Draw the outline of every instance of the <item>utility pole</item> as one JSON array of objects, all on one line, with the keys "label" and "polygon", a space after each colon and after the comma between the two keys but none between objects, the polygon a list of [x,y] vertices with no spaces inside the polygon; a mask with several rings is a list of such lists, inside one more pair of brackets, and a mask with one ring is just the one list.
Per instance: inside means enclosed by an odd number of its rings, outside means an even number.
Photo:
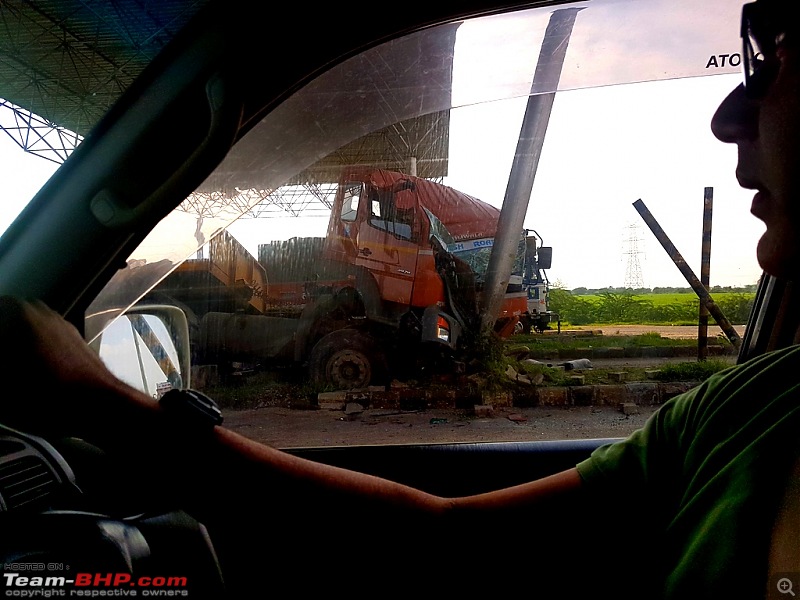
[{"label": "utility pole", "polygon": [[486,275],[482,298],[481,335],[487,338],[491,333],[501,308],[512,270],[533,185],[553,104],[559,81],[568,44],[577,14],[582,8],[556,9],[552,14],[546,30],[533,80],[503,203]]}]

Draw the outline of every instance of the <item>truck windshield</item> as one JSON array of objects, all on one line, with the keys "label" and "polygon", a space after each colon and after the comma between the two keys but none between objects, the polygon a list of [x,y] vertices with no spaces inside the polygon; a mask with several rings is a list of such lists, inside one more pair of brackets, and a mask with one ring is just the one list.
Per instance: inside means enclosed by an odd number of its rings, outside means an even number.
[{"label": "truck windshield", "polygon": [[445,248],[452,252],[451,246],[454,241],[453,237],[442,222],[428,209],[424,207],[424,211],[430,221],[430,226],[431,238],[435,239],[442,248]]},{"label": "truck windshield", "polygon": [[[448,245],[448,250],[455,256],[469,265],[476,277],[476,283],[482,284],[485,280],[494,240],[490,238],[456,242]],[[521,285],[524,271],[526,247],[524,237],[518,245],[516,257],[509,280],[509,285]]]}]

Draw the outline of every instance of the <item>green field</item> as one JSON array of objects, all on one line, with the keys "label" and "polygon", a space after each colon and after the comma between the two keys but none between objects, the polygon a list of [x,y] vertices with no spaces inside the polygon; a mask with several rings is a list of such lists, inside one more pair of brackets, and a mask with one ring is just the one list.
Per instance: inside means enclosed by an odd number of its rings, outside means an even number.
[{"label": "green field", "polygon": [[[569,291],[561,289],[553,289],[550,295],[551,309],[560,315],[562,322],[578,325],[594,323],[685,324],[696,324],[699,308],[699,300],[694,293],[650,293],[638,295],[630,293],[612,291],[589,295],[574,295]],[[754,292],[719,292],[712,295],[712,299],[732,324],[743,324],[747,321],[755,294]]]},{"label": "green field", "polygon": [[[650,294],[636,295],[635,297],[651,302],[656,306],[675,304],[700,303],[697,295],[693,293],[668,293],[660,294],[652,293]],[[735,292],[724,292],[711,294],[714,301],[719,303],[727,299],[738,298],[744,294],[752,298],[753,294],[745,294]],[[583,295],[574,297],[600,303],[603,299],[602,296],[596,295]]]}]

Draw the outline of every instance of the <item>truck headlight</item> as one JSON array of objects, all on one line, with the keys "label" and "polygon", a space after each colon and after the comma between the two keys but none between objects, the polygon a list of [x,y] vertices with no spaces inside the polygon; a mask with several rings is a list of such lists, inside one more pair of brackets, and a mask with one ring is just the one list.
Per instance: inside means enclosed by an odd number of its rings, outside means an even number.
[{"label": "truck headlight", "polygon": [[450,332],[449,325],[445,319],[440,316],[437,322],[437,338],[441,341],[449,343],[450,339]]}]

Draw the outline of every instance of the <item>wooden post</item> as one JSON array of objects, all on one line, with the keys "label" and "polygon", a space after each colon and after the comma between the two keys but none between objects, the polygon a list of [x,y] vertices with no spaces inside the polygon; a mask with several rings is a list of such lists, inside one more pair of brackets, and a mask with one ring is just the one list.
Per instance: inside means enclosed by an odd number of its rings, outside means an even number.
[{"label": "wooden post", "polygon": [[741,346],[741,338],[715,302],[708,291],[694,273],[650,212],[640,198],[632,204],[637,210],[663,247],[700,299],[701,304],[704,304],[733,345],[738,350]]},{"label": "wooden post", "polygon": [[[706,187],[704,190],[704,203],[702,237],[701,265],[700,280],[705,289],[709,292],[710,280],[710,263],[711,243],[712,221],[713,199],[713,187]],[[708,318],[710,314],[705,304],[701,302],[699,311],[698,334],[698,361],[706,361],[708,353]]]}]

